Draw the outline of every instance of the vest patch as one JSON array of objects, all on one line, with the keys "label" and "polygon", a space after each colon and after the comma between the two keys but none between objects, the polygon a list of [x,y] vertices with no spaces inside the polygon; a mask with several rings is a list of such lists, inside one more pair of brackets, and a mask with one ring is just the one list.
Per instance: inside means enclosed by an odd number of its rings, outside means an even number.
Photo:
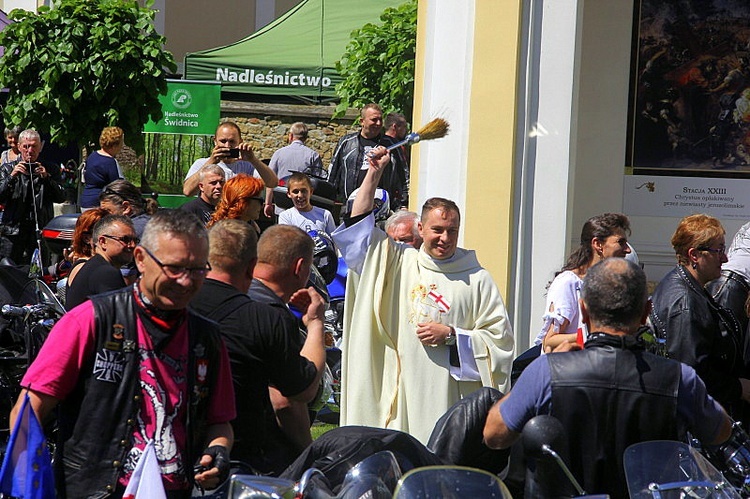
[{"label": "vest patch", "polygon": [[116,340],[122,340],[124,337],[124,333],[125,327],[121,324],[114,324],[113,327],[112,337]]},{"label": "vest patch", "polygon": [[125,364],[124,356],[119,352],[115,352],[107,349],[103,349],[97,353],[93,369],[93,373],[96,380],[114,383],[121,381],[124,372]]},{"label": "vest patch", "polygon": [[197,364],[197,381],[201,384],[205,383],[208,371],[208,363],[206,359],[198,359]]},{"label": "vest patch", "polygon": [[135,341],[131,340],[125,340],[123,343],[123,351],[126,353],[131,353],[135,351],[136,344]]},{"label": "vest patch", "polygon": [[117,351],[118,351],[122,348],[122,344],[123,343],[119,342],[108,341],[104,343],[104,348],[108,350]]}]

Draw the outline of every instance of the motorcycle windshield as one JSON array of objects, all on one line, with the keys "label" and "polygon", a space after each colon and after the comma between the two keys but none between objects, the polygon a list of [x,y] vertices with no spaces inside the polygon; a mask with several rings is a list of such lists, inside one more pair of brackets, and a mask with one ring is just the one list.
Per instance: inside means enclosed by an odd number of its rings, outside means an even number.
[{"label": "motorcycle windshield", "polygon": [[395,499],[438,499],[493,498],[512,499],[511,494],[497,476],[482,470],[458,466],[430,466],[411,470],[400,480],[393,497]]},{"label": "motorcycle windshield", "polygon": [[[367,492],[368,488],[374,489],[378,486],[382,485],[385,490],[389,491],[389,495],[393,491],[402,475],[400,467],[396,458],[391,451],[380,451],[368,457],[360,462],[349,470],[346,475],[342,485],[342,492],[338,497],[360,497],[362,493]],[[362,488],[363,484],[368,486]],[[357,492],[353,492],[356,488]]]},{"label": "motorcycle windshield", "polygon": [[35,303],[35,295],[31,295],[28,301],[22,301],[29,295],[25,290],[27,284],[31,282],[28,276],[28,271],[21,267],[5,265],[0,265],[0,305],[10,304],[11,305],[23,305]]},{"label": "motorcycle windshield", "polygon": [[719,471],[697,451],[686,444],[674,441],[650,441],[632,445],[626,449],[623,458],[629,493],[632,499],[659,498],[665,499],[689,497],[702,498],[737,498],[741,497]]},{"label": "motorcycle windshield", "polygon": [[24,285],[18,304],[22,305],[42,303],[46,304],[60,316],[64,315],[65,309],[50,288],[42,281],[38,279],[32,279]]}]

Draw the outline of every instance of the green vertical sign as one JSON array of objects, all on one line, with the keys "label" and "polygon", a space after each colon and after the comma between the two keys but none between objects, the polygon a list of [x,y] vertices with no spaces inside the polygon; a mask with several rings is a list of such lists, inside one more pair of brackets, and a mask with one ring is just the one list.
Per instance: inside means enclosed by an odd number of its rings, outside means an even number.
[{"label": "green vertical sign", "polygon": [[163,118],[158,122],[149,121],[144,128],[144,133],[186,134],[191,135],[210,135],[214,133],[220,117],[220,99],[221,85],[215,82],[203,82],[180,80],[167,80],[168,89],[166,94],[159,97],[162,106]]}]

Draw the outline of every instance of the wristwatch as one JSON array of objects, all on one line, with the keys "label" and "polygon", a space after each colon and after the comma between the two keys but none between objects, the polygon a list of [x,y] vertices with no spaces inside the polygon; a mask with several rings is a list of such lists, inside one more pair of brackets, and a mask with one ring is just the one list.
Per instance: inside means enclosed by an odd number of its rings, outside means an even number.
[{"label": "wristwatch", "polygon": [[456,344],[456,340],[457,340],[455,332],[455,330],[451,325],[450,327],[450,331],[448,335],[444,340],[444,344],[447,346],[452,346]]}]

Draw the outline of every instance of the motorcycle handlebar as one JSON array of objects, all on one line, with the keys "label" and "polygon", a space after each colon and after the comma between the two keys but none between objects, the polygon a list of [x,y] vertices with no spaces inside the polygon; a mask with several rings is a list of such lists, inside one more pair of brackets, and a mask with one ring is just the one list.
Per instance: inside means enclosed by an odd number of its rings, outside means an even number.
[{"label": "motorcycle handlebar", "polygon": [[7,304],[3,305],[1,311],[3,316],[12,317],[24,317],[29,314],[36,311],[40,309],[40,305],[29,305],[18,307],[11,305]]}]

